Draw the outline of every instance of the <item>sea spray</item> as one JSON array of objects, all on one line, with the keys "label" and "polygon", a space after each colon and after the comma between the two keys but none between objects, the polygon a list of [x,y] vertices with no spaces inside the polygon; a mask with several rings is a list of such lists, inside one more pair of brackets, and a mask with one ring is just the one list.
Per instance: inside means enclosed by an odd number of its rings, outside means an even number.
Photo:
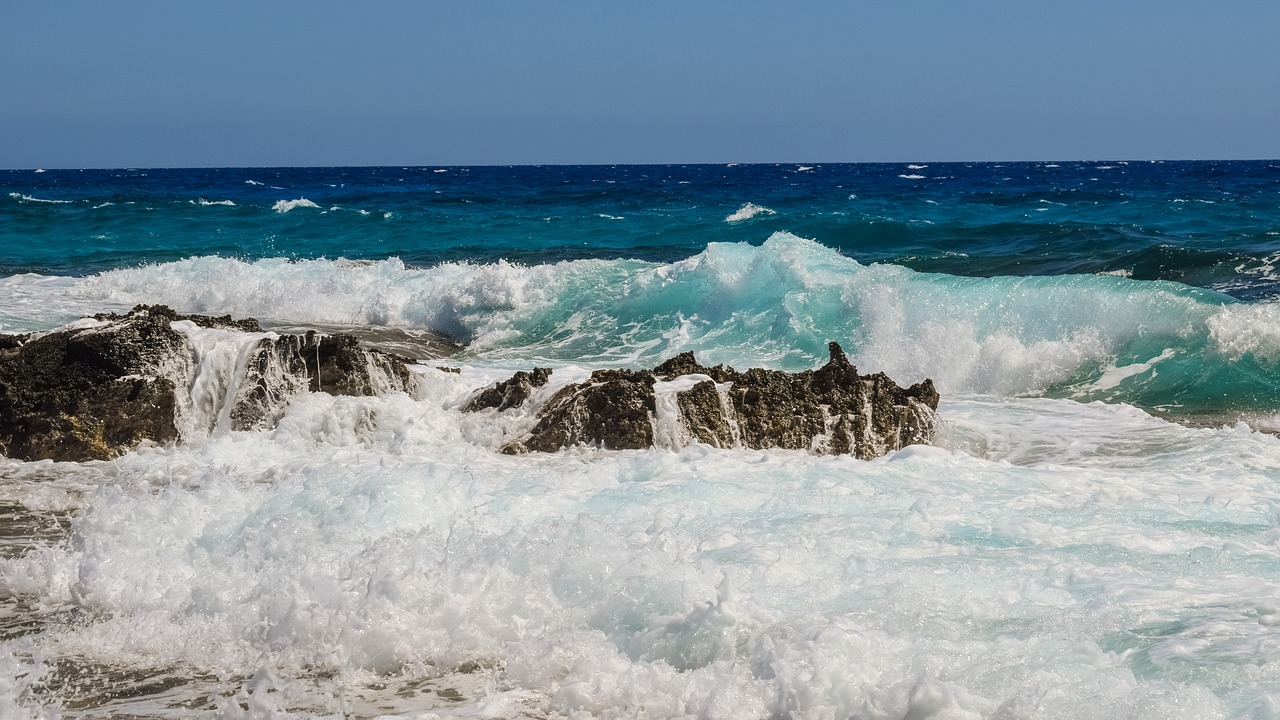
[{"label": "sea spray", "polygon": [[[523,356],[551,365],[586,361],[614,367],[650,365],[687,350],[708,362],[732,362],[794,370],[814,365],[832,338],[844,342],[860,369],[884,372],[909,383],[931,376],[943,391],[1098,398],[1203,413],[1270,408],[1280,404],[1280,392],[1264,370],[1280,352],[1280,319],[1264,305],[1240,303],[1224,295],[1175,284],[1095,276],[961,278],[884,265],[863,265],[809,240],[777,232],[760,246],[713,244],[695,256],[670,264],[588,260],[534,266],[449,264],[417,269],[393,260],[355,265],[329,261],[257,261],[205,258],[105,273],[78,282],[72,295],[112,303],[127,303],[147,297],[196,311],[220,307],[239,314],[318,322],[361,323],[427,329],[469,341],[468,358],[492,364]],[[1113,368],[1145,363],[1164,356],[1159,372],[1136,374],[1104,387],[1095,384]]]}]

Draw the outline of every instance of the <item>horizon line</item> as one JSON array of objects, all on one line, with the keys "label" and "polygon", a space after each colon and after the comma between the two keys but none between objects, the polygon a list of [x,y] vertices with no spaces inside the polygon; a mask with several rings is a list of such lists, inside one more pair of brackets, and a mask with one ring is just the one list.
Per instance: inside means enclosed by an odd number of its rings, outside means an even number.
[{"label": "horizon line", "polygon": [[124,170],[128,171],[157,170],[236,170],[289,169],[456,168],[533,168],[556,167],[651,167],[674,166],[769,166],[806,165],[816,167],[824,165],[891,165],[927,163],[933,165],[1096,163],[1147,164],[1198,162],[1280,162],[1280,158],[1211,158],[1113,159],[1100,158],[1096,159],[974,160],[926,160],[920,159],[884,161],[813,161],[747,162],[670,162],[640,163],[636,162],[544,163],[407,164],[271,165],[242,165],[208,166],[193,165],[147,166],[136,165],[122,166],[64,167],[57,166],[0,168],[1,172],[93,171]]}]

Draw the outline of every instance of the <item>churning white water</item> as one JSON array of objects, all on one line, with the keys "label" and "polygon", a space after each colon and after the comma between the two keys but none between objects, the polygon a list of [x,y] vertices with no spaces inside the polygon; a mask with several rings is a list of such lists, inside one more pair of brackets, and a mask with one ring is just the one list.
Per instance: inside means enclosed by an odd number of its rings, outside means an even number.
[{"label": "churning white water", "polygon": [[[197,348],[190,367],[172,369],[191,391],[184,442],[90,464],[0,461],[0,718],[538,718],[1179,719],[1280,717],[1280,439],[1254,430],[1280,425],[1263,411],[1204,428],[1168,422],[1125,402],[1162,396],[1212,412],[1214,398],[1228,393],[1268,408],[1275,307],[1243,305],[1185,287],[1112,278],[955,278],[858,263],[781,233],[759,247],[720,244],[677,264],[586,261],[539,266],[450,264],[415,270],[401,264],[199,258],[80,279],[13,276],[0,280],[0,330],[40,330],[89,312],[158,299],[185,311],[267,315],[298,322],[363,324],[448,332],[473,343],[462,356],[418,365],[419,393],[330,398],[280,376],[281,418],[272,430],[231,429],[224,416],[253,335],[184,327]],[[557,368],[532,405],[598,367],[641,366],[692,349],[705,362],[809,368],[830,339],[844,340],[862,371],[884,371],[906,383],[933,376],[944,390],[940,446],[907,448],[871,462],[799,452],[711,448],[691,442],[671,408],[678,383],[658,387],[657,450],[616,452],[585,448],[513,457],[497,452],[534,424],[533,410],[459,412],[473,391],[539,363]]]},{"label": "churning white water", "polygon": [[[218,432],[202,443],[140,450],[107,463],[3,463],[0,501],[37,517],[72,517],[69,532],[0,559],[0,584],[29,622],[0,640],[0,710],[5,717],[105,717],[110,710],[147,717],[548,717],[1169,718],[1270,717],[1280,711],[1280,440],[1245,428],[1189,429],[1123,406],[1048,399],[948,398],[942,405],[947,447],[912,447],[871,462],[786,451],[721,450],[688,444],[650,451],[577,450],[512,458],[495,452],[506,436],[456,407],[473,389],[504,373],[492,367],[455,374],[422,367],[426,399],[299,396],[272,432]],[[151,690],[116,699],[102,691],[112,684]],[[99,705],[94,713],[75,708],[87,697]]]}]

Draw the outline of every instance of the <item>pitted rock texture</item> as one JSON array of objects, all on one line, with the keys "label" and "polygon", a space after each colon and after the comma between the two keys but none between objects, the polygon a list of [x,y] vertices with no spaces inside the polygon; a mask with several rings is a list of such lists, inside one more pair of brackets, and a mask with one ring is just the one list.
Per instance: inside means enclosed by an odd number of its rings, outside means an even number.
[{"label": "pitted rock texture", "polygon": [[499,411],[522,406],[538,387],[545,386],[552,372],[550,368],[534,368],[531,372],[519,371],[510,379],[485,388],[474,396],[462,409],[466,412],[474,412],[488,408],[495,408]]},{"label": "pitted rock texture", "polygon": [[[679,424],[687,438],[719,447],[808,449],[820,453],[849,454],[867,460],[908,445],[933,442],[936,434],[938,394],[930,379],[904,389],[883,374],[860,375],[836,342],[829,344],[830,361],[818,370],[790,373],[756,368],[741,372],[723,365],[703,367],[691,353],[683,353],[648,371],[596,371],[587,382],[564,387],[538,412],[538,422],[527,436],[507,446],[503,452],[552,451],[579,444],[615,449],[645,448],[654,445],[657,414],[655,383],[688,376],[706,376],[675,395]],[[501,384],[481,392],[477,397],[505,397]]]},{"label": "pitted rock texture", "polygon": [[[99,323],[28,335],[0,335],[0,454],[12,459],[78,461],[110,459],[145,442],[164,444],[180,440],[178,414],[191,403],[189,383],[194,376],[194,351],[187,336],[172,327],[175,321],[189,321],[201,327],[261,333],[257,320],[178,314],[168,307],[139,305],[126,315],[112,313],[95,316]],[[406,359],[360,347],[354,336],[306,334],[262,338],[255,344],[244,377],[231,379],[239,387],[231,412],[232,430],[273,425],[291,392],[307,389],[335,394],[368,395],[407,388],[411,380]]]}]

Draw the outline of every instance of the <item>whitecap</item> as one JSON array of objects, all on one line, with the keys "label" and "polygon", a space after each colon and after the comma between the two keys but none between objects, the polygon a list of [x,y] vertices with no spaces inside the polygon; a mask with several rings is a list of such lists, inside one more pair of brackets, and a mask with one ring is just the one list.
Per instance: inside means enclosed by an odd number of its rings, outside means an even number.
[{"label": "whitecap", "polygon": [[301,198],[294,200],[279,200],[273,205],[273,209],[279,213],[285,213],[299,207],[312,208],[319,208],[320,206],[313,202],[305,198]]},{"label": "whitecap", "polygon": [[55,204],[69,204],[73,202],[68,200],[43,199],[15,192],[9,193],[9,197],[27,202],[35,202]]},{"label": "whitecap", "polygon": [[623,216],[618,216],[602,213],[598,213],[596,216],[605,219],[622,220],[626,218]]},{"label": "whitecap", "polygon": [[208,201],[201,198],[201,199],[188,201],[189,203],[204,206],[235,206],[234,202],[230,200]]},{"label": "whitecap", "polygon": [[922,175],[916,174],[902,174],[898,175],[899,178],[915,180],[922,179],[926,179],[926,177]]},{"label": "whitecap", "polygon": [[744,221],[755,217],[759,215],[772,215],[777,213],[772,209],[749,202],[742,205],[738,210],[725,218],[725,222],[731,222],[729,223]]},{"label": "whitecap", "polygon": [[906,167],[911,170],[919,170],[924,169],[928,167],[928,165],[910,164]]}]

